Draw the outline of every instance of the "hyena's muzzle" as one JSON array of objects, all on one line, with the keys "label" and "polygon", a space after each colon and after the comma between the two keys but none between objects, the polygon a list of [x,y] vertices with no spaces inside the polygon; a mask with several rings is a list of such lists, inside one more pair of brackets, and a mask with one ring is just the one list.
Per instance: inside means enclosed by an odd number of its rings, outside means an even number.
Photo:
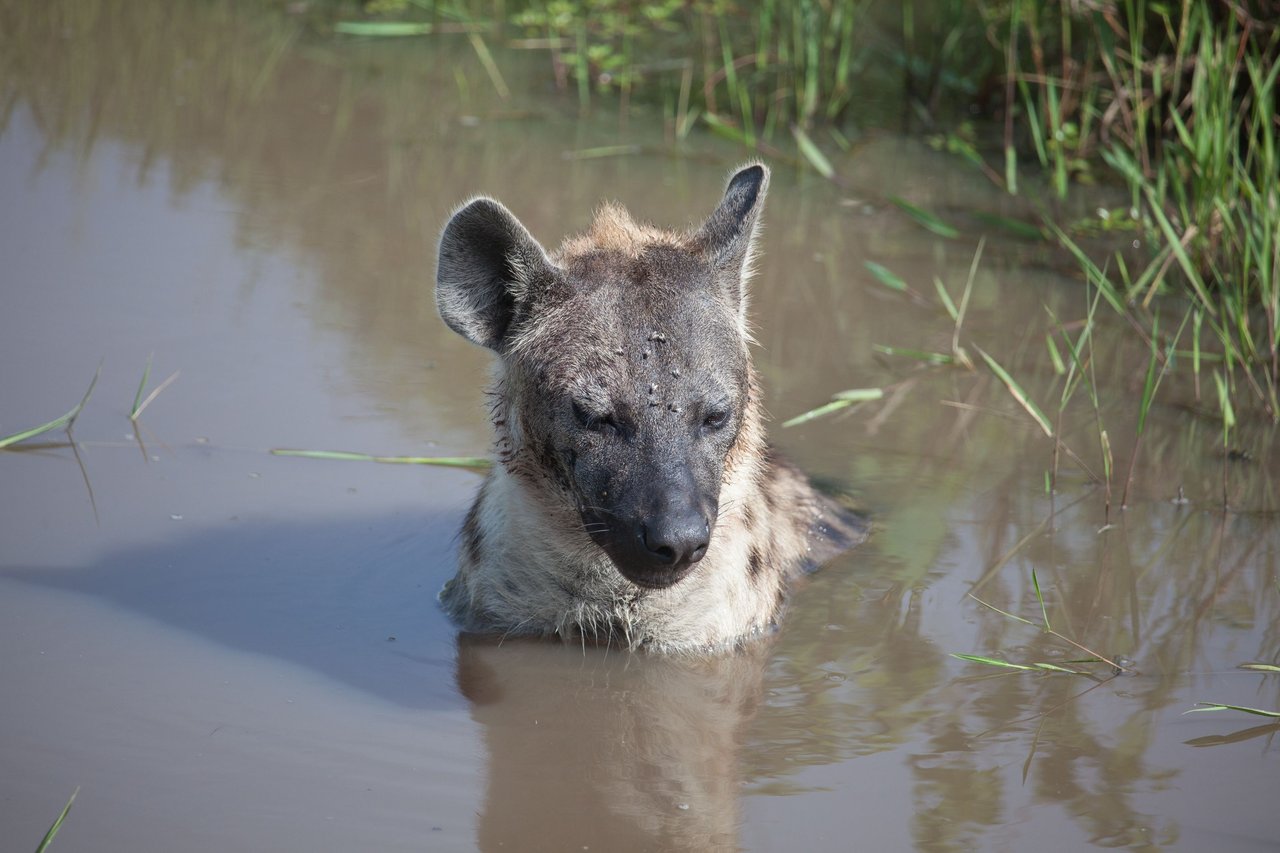
[{"label": "hyena's muzzle", "polygon": [[582,519],[593,540],[605,551],[622,575],[636,585],[651,589],[667,588],[685,578],[708,551],[717,514],[717,490],[700,487],[690,466],[668,464],[650,470],[629,488],[614,480],[617,497],[608,507],[586,504],[579,509]]}]

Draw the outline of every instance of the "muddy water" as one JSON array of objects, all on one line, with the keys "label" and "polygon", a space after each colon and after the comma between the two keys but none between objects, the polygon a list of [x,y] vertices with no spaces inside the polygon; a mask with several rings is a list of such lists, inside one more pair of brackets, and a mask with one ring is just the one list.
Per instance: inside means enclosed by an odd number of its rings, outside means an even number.
[{"label": "muddy water", "polygon": [[[454,534],[478,480],[464,471],[274,457],[276,446],[416,455],[484,453],[484,354],[445,330],[431,307],[434,236],[453,205],[480,190],[499,195],[549,244],[586,223],[592,204],[610,195],[657,222],[686,223],[708,211],[741,151],[699,135],[673,156],[658,112],[599,110],[587,119],[549,89],[542,56],[502,54],[511,99],[498,97],[466,40],[366,44],[317,38],[289,17],[218,2],[183,9],[136,2],[0,7],[0,255],[5,261],[0,333],[0,434],[55,417],[76,402],[101,362],[101,375],[71,437],[53,433],[0,455],[0,847],[32,850],[72,789],[81,789],[56,850],[1075,849],[1096,846],[1192,850],[1269,850],[1279,843],[1277,729],[1256,716],[1182,713],[1202,701],[1280,708],[1280,679],[1235,667],[1280,656],[1280,526],[1274,427],[1245,413],[1226,459],[1209,394],[1182,371],[1147,422],[1126,511],[1074,461],[1062,459],[1052,496],[1044,488],[1054,446],[989,372],[923,365],[873,345],[950,352],[953,325],[933,296],[936,275],[958,300],[982,229],[973,212],[1020,212],[957,161],[885,132],[840,159],[843,190],[777,162],[754,304],[775,440],[812,473],[854,494],[876,518],[875,538],[798,588],[778,636],[737,656],[688,662],[537,643],[461,641],[433,602],[453,566]],[[1085,317],[1086,294],[1044,246],[989,233],[961,338],[1007,365],[1056,422],[1060,384],[1043,345],[1051,311],[1069,325]],[[1128,469],[1146,354],[1126,336],[1100,337],[1095,362],[1101,413],[1121,472]],[[1122,677],[1009,672],[951,658],[957,652],[1064,665],[1087,654],[1040,629],[1033,570],[1056,632],[1132,668]],[[847,387],[889,387],[883,402],[788,430],[776,425]],[[1094,409],[1077,396],[1059,429],[1093,475],[1103,473]],[[962,239],[936,239],[884,202],[892,192],[961,222]],[[178,373],[132,427],[128,415],[149,357],[151,387]],[[878,285],[863,260],[893,268],[921,298]],[[627,156],[588,159],[571,153],[620,144],[639,146]],[[975,603],[968,593],[1037,624],[1026,625]]]}]

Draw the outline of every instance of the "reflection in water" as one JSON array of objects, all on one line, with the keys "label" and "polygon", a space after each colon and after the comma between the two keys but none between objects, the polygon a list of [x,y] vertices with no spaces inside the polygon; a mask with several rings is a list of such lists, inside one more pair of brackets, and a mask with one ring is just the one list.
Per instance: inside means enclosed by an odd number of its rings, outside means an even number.
[{"label": "reflection in water", "polygon": [[478,829],[479,848],[485,851],[520,850],[732,851],[738,849],[739,757],[744,728],[757,707],[769,644],[761,642],[739,652],[705,660],[631,654],[594,648],[574,649],[547,643],[513,640],[504,643],[465,637],[459,639],[457,680],[460,691],[472,702],[472,717],[482,726],[488,753],[486,800]]}]

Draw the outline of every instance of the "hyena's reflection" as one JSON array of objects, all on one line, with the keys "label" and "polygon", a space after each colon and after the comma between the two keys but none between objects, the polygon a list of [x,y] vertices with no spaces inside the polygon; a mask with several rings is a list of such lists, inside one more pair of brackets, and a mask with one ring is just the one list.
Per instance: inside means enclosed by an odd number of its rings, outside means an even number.
[{"label": "hyena's reflection", "polygon": [[740,784],[738,753],[744,727],[756,710],[770,643],[758,642],[730,654],[698,659],[629,654],[589,647],[580,653],[533,641],[497,641],[464,637],[459,640],[457,679],[462,692],[471,701],[473,717],[483,728],[489,756],[486,804],[478,822],[478,846],[484,851],[554,851],[736,850]]}]

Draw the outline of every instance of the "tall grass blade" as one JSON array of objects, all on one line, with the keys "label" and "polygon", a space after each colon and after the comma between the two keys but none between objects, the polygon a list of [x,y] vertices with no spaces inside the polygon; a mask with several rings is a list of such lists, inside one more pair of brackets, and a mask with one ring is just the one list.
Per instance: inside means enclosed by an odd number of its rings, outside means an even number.
[{"label": "tall grass blade", "polygon": [[933,280],[934,281],[935,289],[944,308],[947,312],[953,322],[958,321],[959,317],[958,310],[946,289],[942,281],[939,277],[935,276]]},{"label": "tall grass blade", "polygon": [[825,178],[830,179],[834,177],[836,171],[828,159],[800,126],[793,124],[790,129],[796,141],[800,152],[812,167]]},{"label": "tall grass blade", "polygon": [[135,422],[149,405],[171,384],[180,376],[180,370],[176,370],[147,395],[135,408],[130,415],[130,420]]},{"label": "tall grass blade", "polygon": [[900,292],[907,292],[908,286],[904,280],[886,267],[878,263],[871,261],[864,261],[864,265],[867,270],[871,272],[880,283],[893,290]]},{"label": "tall grass blade", "polygon": [[479,33],[472,32],[468,34],[469,40],[481,63],[492,82],[500,98],[507,100],[510,96],[510,90],[485,41]]},{"label": "tall grass blade", "polygon": [[1049,421],[1040,408],[1030,398],[1020,384],[997,362],[983,350],[975,345],[975,348],[991,370],[1003,383],[1014,398],[1041,428],[1048,437],[1052,438],[1054,433]]},{"label": "tall grass blade", "polygon": [[940,236],[950,239],[958,238],[960,232],[956,228],[945,222],[934,214],[897,196],[890,196],[889,201],[902,210],[912,219],[927,230]]},{"label": "tall grass blade", "polygon": [[149,354],[145,365],[143,374],[136,393],[130,416],[130,420],[136,420],[140,410],[143,396],[149,377],[152,365],[153,354]]},{"label": "tall grass blade", "polygon": [[1040,607],[1046,632],[1052,632],[1052,629],[1041,589],[1038,580],[1038,576],[1033,568],[1031,575],[1035,594]]},{"label": "tall grass blade", "polygon": [[57,818],[46,833],[36,849],[36,853],[42,853],[47,850],[57,834],[66,818],[80,790],[78,785],[74,790],[66,804]]}]

